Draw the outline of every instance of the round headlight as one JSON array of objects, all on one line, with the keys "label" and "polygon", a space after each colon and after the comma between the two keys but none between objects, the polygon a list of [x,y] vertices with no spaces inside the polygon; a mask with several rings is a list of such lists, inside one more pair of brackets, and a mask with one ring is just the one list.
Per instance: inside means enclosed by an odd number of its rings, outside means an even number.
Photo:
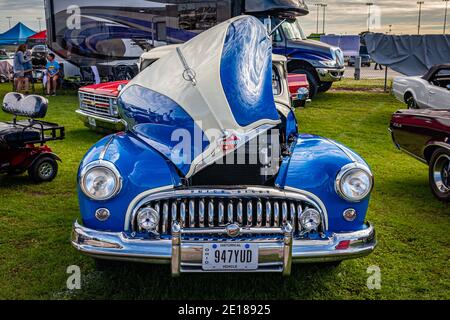
[{"label": "round headlight", "polygon": [[157,211],[151,208],[147,207],[142,209],[138,212],[137,219],[137,223],[140,229],[142,230],[151,231],[155,231],[159,224],[159,216]]},{"label": "round headlight", "polygon": [[113,164],[108,162],[100,161],[89,165],[81,172],[80,186],[85,195],[94,200],[107,200],[115,196],[121,190],[121,178],[119,173]]},{"label": "round headlight", "polygon": [[357,163],[353,163],[343,167],[337,176],[335,185],[336,191],[343,199],[352,202],[357,202],[361,201],[367,197],[370,193],[372,189],[373,185],[373,176],[370,170],[365,166]]},{"label": "round headlight", "polygon": [[321,218],[320,214],[317,210],[313,209],[306,209],[300,216],[300,223],[303,228],[308,232],[313,231],[317,231],[319,227],[321,222]]}]

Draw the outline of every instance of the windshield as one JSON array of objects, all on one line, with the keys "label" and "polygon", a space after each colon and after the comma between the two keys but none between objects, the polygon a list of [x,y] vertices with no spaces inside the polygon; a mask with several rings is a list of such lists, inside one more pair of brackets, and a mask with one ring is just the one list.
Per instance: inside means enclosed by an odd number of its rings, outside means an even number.
[{"label": "windshield", "polygon": [[305,40],[307,39],[303,31],[299,21],[299,18],[296,19],[291,21],[286,21],[282,24],[282,28],[285,36],[288,40]]}]

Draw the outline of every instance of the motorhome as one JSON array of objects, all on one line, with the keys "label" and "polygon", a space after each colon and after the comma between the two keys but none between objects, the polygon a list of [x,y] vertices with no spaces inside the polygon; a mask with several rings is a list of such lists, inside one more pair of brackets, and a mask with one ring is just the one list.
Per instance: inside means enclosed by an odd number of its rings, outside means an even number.
[{"label": "motorhome", "polygon": [[274,53],[288,57],[288,72],[307,75],[310,86],[311,97],[318,93],[330,89],[334,81],[339,81],[344,74],[344,58],[341,49],[319,42],[306,39],[301,26],[301,17],[310,13],[304,0],[267,0],[263,1],[247,0],[190,1],[182,0],[149,1],[143,0],[132,0],[125,3],[120,0],[99,1],[81,0],[45,0],[49,47],[61,57],[76,66],[96,66],[103,78],[111,80],[125,80],[134,76],[133,67],[142,53],[154,47],[184,42],[215,25],[232,17],[244,14],[255,16],[262,20],[269,30],[281,25],[272,36]]}]

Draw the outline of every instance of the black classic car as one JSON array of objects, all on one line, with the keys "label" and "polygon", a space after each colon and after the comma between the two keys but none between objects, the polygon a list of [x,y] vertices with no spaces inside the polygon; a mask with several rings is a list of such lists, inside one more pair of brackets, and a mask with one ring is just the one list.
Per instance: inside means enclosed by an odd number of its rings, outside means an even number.
[{"label": "black classic car", "polygon": [[434,194],[438,199],[446,202],[450,202],[450,110],[434,110],[430,109],[420,110],[400,110],[393,114],[390,125],[390,129],[394,143],[399,149],[428,165],[429,167],[429,177],[431,189]]}]

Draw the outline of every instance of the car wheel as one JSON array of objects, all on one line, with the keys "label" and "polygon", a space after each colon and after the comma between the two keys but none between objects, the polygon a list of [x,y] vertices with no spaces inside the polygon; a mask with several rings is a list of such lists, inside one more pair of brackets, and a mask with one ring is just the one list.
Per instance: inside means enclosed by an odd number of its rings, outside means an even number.
[{"label": "car wheel", "polygon": [[450,202],[450,150],[440,148],[434,152],[431,158],[429,169],[429,176],[430,186],[433,193],[439,200],[446,202]]},{"label": "car wheel", "polygon": [[406,103],[408,107],[408,109],[419,109],[419,108],[416,101],[412,95],[409,95],[406,99]]},{"label": "car wheel", "polygon": [[33,181],[37,183],[45,182],[49,182],[53,180],[56,176],[58,171],[58,165],[55,159],[48,157],[42,157],[35,162],[28,170],[28,174]]},{"label": "car wheel", "polygon": [[292,73],[297,74],[303,74],[307,76],[307,79],[309,83],[309,96],[311,99],[315,97],[319,91],[319,82],[316,77],[311,71],[302,69],[296,69],[298,70],[293,70]]},{"label": "car wheel", "polygon": [[320,93],[326,92],[331,89],[331,88],[333,84],[333,82],[322,82],[318,90],[320,92],[322,92]]}]

